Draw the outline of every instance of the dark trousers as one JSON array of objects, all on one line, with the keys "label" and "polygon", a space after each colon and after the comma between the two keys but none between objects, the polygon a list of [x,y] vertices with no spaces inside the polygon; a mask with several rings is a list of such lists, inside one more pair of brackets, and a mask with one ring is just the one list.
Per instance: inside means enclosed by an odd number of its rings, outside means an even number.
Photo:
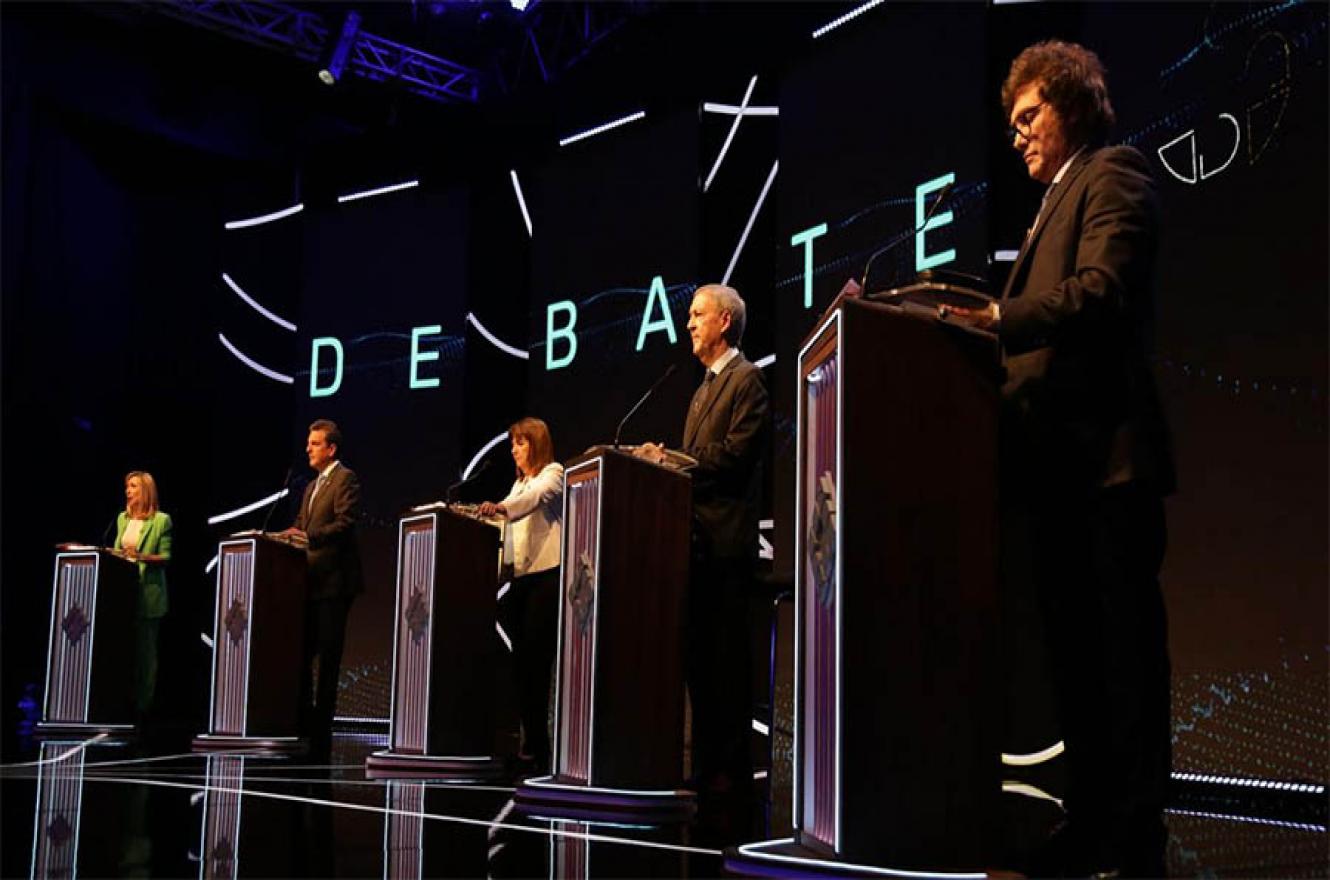
[{"label": "dark trousers", "polygon": [[315,748],[326,747],[330,741],[337,696],[347,617],[353,597],[335,596],[308,600],[305,609],[305,629],[302,668],[300,720],[301,730]]},{"label": "dark trousers", "polygon": [[745,558],[727,559],[692,558],[685,624],[686,677],[692,711],[692,772],[702,790],[715,787],[724,776],[732,790],[743,791],[751,787],[752,768],[750,751],[752,703],[750,625],[751,562]]},{"label": "dark trousers", "polygon": [[1167,543],[1162,499],[1149,488],[1128,483],[1082,496],[1049,497],[1035,515],[1035,571],[1045,622],[1068,764],[1067,814],[1073,821],[1102,829],[1108,846],[1131,845],[1143,836],[1159,834],[1171,764],[1170,677],[1165,609],[1158,576]]},{"label": "dark trousers", "polygon": [[551,676],[556,650],[560,571],[558,567],[515,578],[504,602],[505,608],[502,622],[513,646],[513,676],[523,734],[521,756],[532,758],[542,767],[547,767],[552,758],[548,728]]}]

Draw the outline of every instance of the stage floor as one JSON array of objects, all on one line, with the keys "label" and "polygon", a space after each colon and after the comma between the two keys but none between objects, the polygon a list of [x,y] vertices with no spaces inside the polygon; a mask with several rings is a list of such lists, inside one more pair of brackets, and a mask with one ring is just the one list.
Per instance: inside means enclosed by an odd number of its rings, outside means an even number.
[{"label": "stage floor", "polygon": [[[365,756],[383,746],[383,737],[338,735],[330,762],[170,753],[73,743],[48,744],[42,752],[5,757],[0,782],[3,811],[3,876],[320,877],[696,877],[722,874],[722,847],[789,833],[789,790],[776,787],[774,804],[762,801],[740,816],[708,809],[686,825],[655,827],[581,823],[522,816],[512,805],[513,783],[468,785],[369,780],[364,773]],[[1191,802],[1169,812],[1169,875],[1183,877],[1326,876],[1328,839],[1323,823],[1223,814]],[[994,867],[1014,869],[1021,850],[1036,842],[1058,818],[1058,808],[1036,784],[1007,790],[1003,825],[1012,864]]]}]

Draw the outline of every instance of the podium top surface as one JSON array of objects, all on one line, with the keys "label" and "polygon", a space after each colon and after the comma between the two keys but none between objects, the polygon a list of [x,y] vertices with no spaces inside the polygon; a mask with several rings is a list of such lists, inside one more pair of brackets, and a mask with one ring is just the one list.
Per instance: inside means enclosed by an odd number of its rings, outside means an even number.
[{"label": "podium top surface", "polygon": [[590,447],[582,454],[568,460],[564,463],[566,471],[601,457],[632,461],[639,465],[658,469],[690,478],[687,471],[696,465],[697,461],[681,451],[670,449],[666,450],[667,459],[665,463],[659,464],[634,456],[633,451],[637,446],[616,446],[599,444]]}]

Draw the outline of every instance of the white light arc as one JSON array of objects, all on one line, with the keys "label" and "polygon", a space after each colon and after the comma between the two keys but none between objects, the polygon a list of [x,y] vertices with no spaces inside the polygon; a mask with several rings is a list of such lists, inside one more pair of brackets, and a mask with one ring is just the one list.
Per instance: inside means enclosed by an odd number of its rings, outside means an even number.
[{"label": "white light arc", "polygon": [[745,227],[722,280],[722,284],[727,285],[754,224],[757,216],[766,198],[778,171],[778,159],[773,165],[771,170]]},{"label": "white light arc", "polygon": [[289,487],[244,506],[209,518],[206,522],[211,525],[239,517],[272,503],[289,494]]},{"label": "white light arc", "polygon": [[559,146],[563,147],[597,135],[641,119],[645,118],[645,111],[638,111],[632,114],[570,136],[559,141]]},{"label": "white light arc", "polygon": [[524,360],[529,359],[529,352],[505,343],[483,326],[473,313],[468,313],[466,319],[485,339],[505,353]]},{"label": "white light arc", "polygon": [[259,373],[274,380],[287,384],[294,384],[293,377],[276,371],[264,366],[243,353],[230,342],[220,331],[217,337],[230,353],[247,366]]},{"label": "white light arc", "polygon": [[399,183],[338,196],[338,203],[344,203],[414,188],[419,185],[419,180],[410,180]]},{"label": "white light arc", "polygon": [[303,211],[304,207],[303,203],[298,203],[290,207],[263,215],[233,221],[229,221],[224,224],[226,230],[232,230],[257,226],[276,221]]},{"label": "white light arc", "polygon": [[751,79],[742,100],[739,113],[735,114],[733,121],[726,138],[712,168],[705,181],[703,187],[704,192],[708,191],[721,165],[737,131],[739,125],[743,117],[743,110],[747,107],[750,100],[758,78],[755,74]]},{"label": "white light arc", "polygon": [[497,435],[485,444],[475,455],[467,466],[462,475],[463,479],[469,478],[481,459],[492,449],[508,437],[508,432],[505,430]]},{"label": "white light arc", "polygon": [[245,292],[227,273],[223,272],[222,279],[231,289],[238,296],[245,302],[262,315],[274,323],[291,332],[297,332],[297,325],[280,317],[260,304]]}]

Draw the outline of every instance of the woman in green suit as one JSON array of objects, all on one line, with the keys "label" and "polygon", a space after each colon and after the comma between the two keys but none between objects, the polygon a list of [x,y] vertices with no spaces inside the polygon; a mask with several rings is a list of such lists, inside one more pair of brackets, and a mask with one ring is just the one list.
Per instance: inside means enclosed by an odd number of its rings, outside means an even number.
[{"label": "woman in green suit", "polygon": [[119,514],[114,547],[127,558],[138,563],[140,587],[137,620],[136,700],[139,713],[146,712],[152,702],[158,665],[157,646],[159,625],[168,608],[166,565],[171,558],[172,524],[170,516],[158,510],[158,494],[155,481],[149,473],[135,470],[125,477],[126,510]]}]

